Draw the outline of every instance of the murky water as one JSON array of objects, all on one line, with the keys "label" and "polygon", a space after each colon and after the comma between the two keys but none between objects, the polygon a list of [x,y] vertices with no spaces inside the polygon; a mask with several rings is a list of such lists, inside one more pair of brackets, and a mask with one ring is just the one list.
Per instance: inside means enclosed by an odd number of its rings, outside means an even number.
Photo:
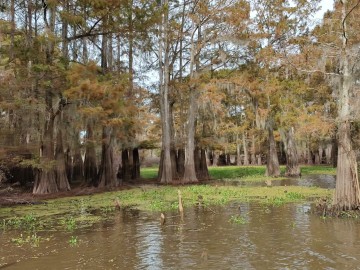
[{"label": "murky water", "polygon": [[[90,229],[79,230],[72,232],[42,232],[37,234],[42,238],[39,247],[32,247],[27,243],[18,248],[10,239],[19,236],[17,232],[5,232],[0,235],[0,264],[7,269],[360,269],[360,222],[355,220],[335,219],[324,219],[307,213],[311,206],[294,204],[277,207],[272,207],[256,204],[239,204],[235,203],[225,207],[219,207],[186,209],[183,219],[176,213],[167,213],[166,225],[160,225],[159,214],[130,211],[115,212],[109,222],[99,224]],[[77,246],[71,246],[69,242],[72,236],[77,236]],[[233,216],[239,217],[240,222],[229,222]]]},{"label": "murky water", "polygon": [[[300,177],[277,180],[276,178],[271,180],[272,186],[302,186],[311,187],[311,186],[323,188],[331,188],[329,189],[335,188],[335,175],[307,175]],[[212,184],[228,185],[241,186],[266,186],[265,181],[243,181],[240,179],[238,180],[218,180],[209,182]]]}]

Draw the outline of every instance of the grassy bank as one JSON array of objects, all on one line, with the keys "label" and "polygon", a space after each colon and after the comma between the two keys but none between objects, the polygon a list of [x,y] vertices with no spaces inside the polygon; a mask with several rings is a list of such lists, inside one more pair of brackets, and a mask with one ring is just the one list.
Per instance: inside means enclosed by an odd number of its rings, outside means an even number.
[{"label": "grassy bank", "polygon": [[[126,190],[107,192],[97,194],[48,200],[41,204],[6,207],[0,208],[0,228],[6,229],[24,229],[37,227],[37,229],[66,230],[70,228],[85,227],[109,218],[113,218],[114,214],[118,211],[118,203],[121,210],[164,211],[178,209],[178,199],[177,190],[181,191],[185,209],[199,204],[203,207],[211,207],[211,205],[225,205],[232,201],[241,202],[256,202],[261,204],[278,206],[286,203],[310,201],[322,197],[331,197],[333,191],[316,187],[286,186],[261,187],[241,186],[223,186],[215,184],[180,186],[168,186],[142,185]],[[210,167],[211,177],[219,179],[236,179],[252,181],[264,181],[265,167],[247,166],[249,167]],[[313,167],[302,167],[302,174],[333,174],[335,170],[329,167]],[[142,169],[142,177],[156,176],[157,168]]]},{"label": "grassy bank", "polygon": [[[212,179],[239,179],[245,181],[254,181],[258,180],[263,181],[266,167],[264,166],[222,166],[218,167],[209,167],[209,173]],[[336,175],[336,169],[332,167],[328,166],[301,166],[301,171],[302,175],[321,174],[325,174]],[[141,168],[141,177],[146,178],[157,178],[158,168],[156,167],[152,167],[150,168]],[[281,174],[284,175],[285,171],[285,166],[281,166]]]},{"label": "grassy bank", "polygon": [[5,208],[0,209],[0,217],[2,220],[3,227],[8,227],[21,225],[22,221],[34,219],[42,220],[43,225],[49,224],[56,227],[62,224],[66,225],[68,220],[72,220],[77,223],[91,224],[100,220],[105,219],[114,211],[118,211],[116,206],[115,201],[119,201],[121,209],[135,209],[147,211],[164,211],[178,208],[178,197],[177,193],[178,189],[181,191],[185,209],[189,207],[197,205],[201,196],[201,205],[205,207],[213,205],[224,205],[232,201],[243,202],[256,202],[271,205],[281,205],[285,203],[306,201],[313,200],[320,197],[328,197],[332,194],[331,190],[323,189],[315,187],[300,187],[296,186],[278,187],[242,187],[207,185],[180,186],[179,187],[169,186],[145,186],[128,190],[101,193],[88,196],[72,197],[50,200],[43,204],[27,206],[21,206]]}]

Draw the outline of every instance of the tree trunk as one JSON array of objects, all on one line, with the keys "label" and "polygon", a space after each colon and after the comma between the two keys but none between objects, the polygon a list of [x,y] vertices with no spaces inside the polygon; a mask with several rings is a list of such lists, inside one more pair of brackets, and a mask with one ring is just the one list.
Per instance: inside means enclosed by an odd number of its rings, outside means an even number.
[{"label": "tree trunk", "polygon": [[124,182],[128,182],[131,180],[132,176],[132,167],[131,167],[129,159],[130,159],[129,154],[129,150],[127,149],[123,149],[121,153],[122,167],[122,174],[121,172],[122,179]]},{"label": "tree trunk", "polygon": [[182,178],[184,174],[185,155],[185,150],[183,149],[178,149],[177,162],[177,170],[179,178]]},{"label": "tree trunk", "polygon": [[251,154],[251,165],[256,165],[256,146],[255,135],[252,135],[252,139]]},{"label": "tree trunk", "polygon": [[196,175],[195,166],[194,154],[195,148],[195,123],[197,111],[197,94],[195,89],[192,89],[190,95],[190,101],[188,117],[187,134],[185,150],[185,166],[184,164],[185,171],[182,180],[183,183],[187,183],[198,182]]},{"label": "tree trunk", "polygon": [[88,123],[87,127],[86,140],[85,154],[84,167],[84,173],[85,183],[89,185],[95,185],[97,180],[97,165],[95,148],[95,144],[93,134],[93,130],[92,123]]},{"label": "tree trunk", "polygon": [[84,180],[84,163],[82,158],[81,153],[80,145],[76,145],[73,160],[73,166],[72,181],[78,181],[83,182]]},{"label": "tree trunk", "polygon": [[206,153],[205,149],[200,149],[199,167],[197,173],[197,178],[200,180],[206,180],[210,179],[210,178],[207,165],[206,158]]},{"label": "tree trunk", "polygon": [[133,180],[137,180],[140,179],[140,159],[139,150],[138,148],[134,148],[133,151],[133,163],[132,178]]},{"label": "tree trunk", "polygon": [[118,185],[116,175],[114,170],[113,161],[112,129],[109,127],[103,127],[102,148],[102,152],[101,163],[99,171],[98,182],[98,187],[114,187]]},{"label": "tree trunk", "polygon": [[41,151],[40,157],[42,168],[37,171],[37,172],[33,189],[33,194],[43,194],[54,193],[59,191],[56,181],[56,177],[54,165],[54,157],[53,138],[54,118],[50,116],[48,121],[46,121],[45,125],[45,129],[42,142],[40,151]]},{"label": "tree trunk", "polygon": [[326,163],[327,165],[331,164],[332,158],[332,145],[333,144],[329,143],[326,148],[325,152],[326,158]]},{"label": "tree trunk", "polygon": [[332,158],[332,165],[335,169],[337,167],[337,163],[338,151],[338,143],[336,138],[333,138],[332,146],[332,150],[331,154]]},{"label": "tree trunk", "polygon": [[215,166],[218,166],[219,157],[219,153],[218,155],[214,150],[213,157],[213,164],[211,165]]},{"label": "tree trunk", "polygon": [[244,161],[243,165],[246,166],[250,165],[249,164],[249,159],[248,148],[246,139],[246,135],[244,132],[242,138],[243,142],[244,156]]},{"label": "tree trunk", "polygon": [[[162,150],[163,154],[161,167],[161,171],[159,174],[159,179],[161,183],[172,183],[172,176],[173,178],[171,159],[171,129],[170,124],[171,118],[170,114],[169,87],[170,66],[169,55],[169,37],[168,11],[165,9],[162,23],[160,29],[161,39],[159,49],[160,81],[160,94],[161,100],[160,104],[161,110],[162,136]],[[168,0],[164,0],[163,4],[166,8],[168,4]]]},{"label": "tree trunk", "polygon": [[360,191],[358,177],[358,172],[356,156],[352,146],[351,135],[351,124],[350,120],[351,116],[350,105],[350,92],[354,80],[349,61],[351,56],[347,44],[347,28],[346,19],[349,14],[347,12],[347,0],[340,1],[342,8],[342,20],[344,35],[342,35],[343,41],[341,55],[341,65],[340,63],[342,78],[339,86],[339,90],[337,102],[338,108],[338,132],[337,136],[338,146],[337,168],[335,193],[333,201],[334,208],[338,210],[348,210],[359,209],[360,205]]},{"label": "tree trunk", "polygon": [[58,130],[56,148],[55,152],[56,168],[56,172],[55,170],[56,176],[56,183],[59,191],[66,191],[70,190],[70,186],[68,181],[66,169],[65,158],[62,140],[62,134],[61,129]]},{"label": "tree trunk", "polygon": [[280,168],[277,153],[275,140],[272,127],[268,127],[268,150],[267,161],[266,172],[266,176],[269,176],[276,177],[280,175]]},{"label": "tree trunk", "polygon": [[294,138],[294,129],[293,127],[289,129],[290,130],[284,132],[284,142],[286,157],[286,168],[285,175],[288,176],[299,176],[300,174],[300,168],[298,160],[298,154]]},{"label": "tree trunk", "polygon": [[237,136],[236,145],[236,149],[237,153],[235,154],[237,154],[236,159],[236,164],[237,166],[241,166],[242,165],[241,158],[241,145],[239,141],[239,136],[237,133],[236,138]]}]

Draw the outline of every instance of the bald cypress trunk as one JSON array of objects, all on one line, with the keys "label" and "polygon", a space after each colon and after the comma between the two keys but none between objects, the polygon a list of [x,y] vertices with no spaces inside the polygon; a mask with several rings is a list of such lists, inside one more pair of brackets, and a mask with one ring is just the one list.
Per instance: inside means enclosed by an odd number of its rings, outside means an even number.
[{"label": "bald cypress trunk", "polygon": [[89,122],[87,126],[86,141],[85,153],[84,166],[84,179],[86,184],[89,185],[95,185],[97,181],[97,165],[95,147],[95,143],[93,133],[93,123]]},{"label": "bald cypress trunk", "polygon": [[266,176],[269,176],[276,177],[280,175],[280,168],[277,154],[275,138],[274,139],[273,129],[272,127],[268,127],[268,152],[267,159],[266,172]]},{"label": "bald cypress trunk", "polygon": [[299,176],[300,174],[300,170],[298,154],[294,138],[294,128],[290,128],[290,129],[284,132],[284,141],[286,160],[286,168],[285,175],[288,176]]},{"label": "bald cypress trunk", "polygon": [[351,137],[351,121],[350,98],[350,92],[354,84],[354,77],[352,73],[350,62],[351,58],[350,51],[347,38],[348,32],[346,19],[351,6],[347,0],[340,1],[342,12],[343,32],[342,39],[341,62],[340,66],[341,81],[339,85],[339,89],[337,102],[338,108],[338,126],[337,141],[338,149],[337,164],[336,185],[333,203],[334,207],[339,210],[348,210],[359,209],[360,205],[360,191],[358,177],[358,171],[356,157],[352,144]]},{"label": "bald cypress trunk", "polygon": [[114,187],[118,185],[116,175],[113,164],[113,149],[112,128],[108,127],[103,127],[102,146],[101,164],[100,166],[98,180],[98,187]]},{"label": "bald cypress trunk", "polygon": [[61,129],[58,130],[56,148],[55,152],[56,168],[55,175],[56,173],[56,183],[59,191],[66,191],[70,190],[70,187],[67,176],[65,158],[62,139],[62,133]]}]

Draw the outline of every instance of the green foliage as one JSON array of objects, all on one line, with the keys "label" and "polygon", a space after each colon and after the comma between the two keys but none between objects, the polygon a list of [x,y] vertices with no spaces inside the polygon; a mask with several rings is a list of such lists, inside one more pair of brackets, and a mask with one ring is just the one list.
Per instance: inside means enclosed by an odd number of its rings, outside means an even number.
[{"label": "green foliage", "polygon": [[28,243],[33,247],[39,247],[41,238],[35,233],[30,235],[29,235],[26,237],[23,236],[23,234],[20,234],[20,236],[16,238],[12,238],[12,242],[19,246],[21,246],[27,243]]},{"label": "green foliage", "polygon": [[77,236],[71,236],[69,240],[69,241],[70,246],[74,247],[72,246],[77,246],[78,244],[78,240]]},{"label": "green foliage", "polygon": [[247,218],[244,217],[239,215],[234,215],[230,217],[229,222],[235,224],[243,225],[249,223],[249,220],[248,222]]},{"label": "green foliage", "polygon": [[76,229],[76,221],[74,217],[70,216],[71,217],[68,217],[62,220],[61,223],[65,228],[68,231],[72,231]]}]

